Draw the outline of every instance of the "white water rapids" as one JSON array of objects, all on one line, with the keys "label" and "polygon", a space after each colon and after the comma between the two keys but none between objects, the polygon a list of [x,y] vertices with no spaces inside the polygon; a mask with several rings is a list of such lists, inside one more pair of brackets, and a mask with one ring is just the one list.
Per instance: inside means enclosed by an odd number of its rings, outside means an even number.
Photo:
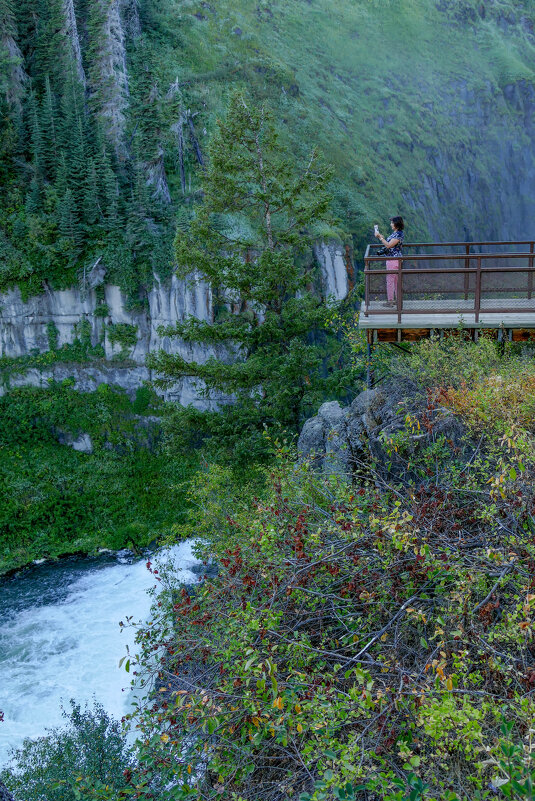
[{"label": "white water rapids", "polygon": [[[45,733],[45,729],[64,723],[61,713],[62,706],[68,710],[70,698],[83,705],[97,699],[113,717],[120,719],[128,709],[130,675],[118,666],[128,647],[135,653],[134,629],[118,627],[120,622],[131,616],[135,622],[149,619],[151,599],[147,591],[157,583],[146,567],[146,560],[127,563],[108,559],[103,562],[92,560],[71,560],[30,570],[28,574],[6,581],[0,585],[0,710],[4,712],[4,721],[0,723],[0,767],[8,762],[10,748],[20,746],[25,737],[35,738]],[[191,543],[186,542],[157,557],[156,561],[171,559],[178,579],[185,584],[198,580],[192,570],[198,563],[193,556]]]}]

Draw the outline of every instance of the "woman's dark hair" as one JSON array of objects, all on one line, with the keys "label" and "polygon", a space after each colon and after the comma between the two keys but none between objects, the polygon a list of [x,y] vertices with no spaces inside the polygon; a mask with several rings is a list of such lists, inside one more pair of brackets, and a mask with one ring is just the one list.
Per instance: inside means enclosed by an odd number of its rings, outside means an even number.
[{"label": "woman's dark hair", "polygon": [[395,216],[389,219],[393,223],[397,230],[403,230],[404,228],[404,222],[402,217],[400,216]]}]

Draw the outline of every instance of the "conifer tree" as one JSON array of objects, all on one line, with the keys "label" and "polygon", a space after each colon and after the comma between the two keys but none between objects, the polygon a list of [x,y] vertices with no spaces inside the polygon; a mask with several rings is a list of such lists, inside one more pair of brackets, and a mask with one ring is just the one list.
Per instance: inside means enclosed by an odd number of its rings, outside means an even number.
[{"label": "conifer tree", "polygon": [[105,209],[106,229],[108,236],[115,238],[116,233],[119,223],[119,188],[117,179],[110,165],[105,163],[103,174],[103,189]]},{"label": "conifer tree", "polygon": [[101,215],[100,200],[97,171],[95,162],[92,158],[89,162],[86,173],[86,178],[84,183],[83,202],[83,221],[84,225],[88,231],[99,222]]},{"label": "conifer tree", "polygon": [[34,186],[32,191],[34,209],[35,208],[42,190],[46,171],[46,167],[45,152],[41,127],[37,100],[34,93],[31,92],[28,107],[30,117],[31,133],[31,148]]},{"label": "conifer tree", "polygon": [[81,244],[82,240],[82,235],[80,225],[79,216],[74,195],[71,189],[68,189],[63,198],[61,198],[59,206],[59,230],[62,237],[66,240],[73,249],[77,250]]},{"label": "conifer tree", "polygon": [[44,153],[47,175],[51,180],[56,173],[58,156],[59,141],[58,136],[58,124],[56,104],[56,100],[53,94],[48,74],[45,79],[45,94],[42,102],[41,115],[40,115],[44,146]]},{"label": "conifer tree", "polygon": [[[166,332],[209,347],[226,347],[226,357],[200,362],[162,352],[150,363],[170,382],[186,377],[202,380],[209,398],[223,392],[236,398],[222,418],[233,419],[227,434],[242,441],[257,436],[264,423],[297,431],[306,410],[322,395],[321,366],[328,356],[325,341],[326,306],[311,288],[312,277],[305,267],[314,235],[314,225],[329,218],[328,170],[320,164],[316,151],[311,153],[307,164],[297,171],[279,139],[271,114],[264,108],[254,108],[243,93],[235,93],[211,143],[209,166],[204,182],[204,200],[187,233],[179,230],[175,242],[179,274],[184,278],[192,273],[209,284],[217,305],[214,324],[190,318]],[[197,424],[218,427],[220,437],[222,423],[215,417],[196,415]]]}]

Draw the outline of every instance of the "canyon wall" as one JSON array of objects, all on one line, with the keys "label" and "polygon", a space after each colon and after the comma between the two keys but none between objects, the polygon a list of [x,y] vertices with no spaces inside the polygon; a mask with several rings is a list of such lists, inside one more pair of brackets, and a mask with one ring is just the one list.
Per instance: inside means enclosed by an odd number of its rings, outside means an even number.
[{"label": "canyon wall", "polygon": [[[40,295],[23,300],[20,289],[14,288],[0,295],[0,356],[15,358],[45,353],[50,350],[50,329],[52,325],[56,338],[55,347],[59,350],[65,345],[72,344],[79,335],[80,323],[86,320],[90,327],[91,345],[102,345],[104,357],[84,364],[59,361],[43,366],[25,366],[22,362],[19,373],[11,368],[0,389],[0,393],[11,387],[25,385],[46,386],[48,379],[61,380],[73,376],[78,390],[89,391],[104,383],[122,387],[132,396],[143,383],[157,377],[146,365],[146,356],[160,350],[201,362],[212,356],[222,356],[213,349],[185,342],[178,337],[167,336],[159,330],[174,325],[191,315],[208,322],[212,320],[212,300],[210,288],[203,282],[187,283],[173,275],[171,282],[163,283],[156,279],[142,307],[129,309],[124,295],[118,286],[105,283],[104,274],[97,269],[88,276],[86,287],[57,291],[47,289]],[[349,283],[346,252],[339,244],[319,244],[315,250],[325,294],[340,301],[347,294]],[[210,402],[201,397],[200,386],[191,379],[184,379],[171,386],[156,390],[166,399],[206,407]],[[113,327],[121,324],[135,327],[137,341],[126,349],[113,338]]]}]

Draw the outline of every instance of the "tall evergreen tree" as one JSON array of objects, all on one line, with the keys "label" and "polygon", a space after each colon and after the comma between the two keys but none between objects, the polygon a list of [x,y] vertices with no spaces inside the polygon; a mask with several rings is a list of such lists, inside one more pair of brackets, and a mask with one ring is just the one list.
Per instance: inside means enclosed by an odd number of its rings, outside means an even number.
[{"label": "tall evergreen tree", "polygon": [[45,79],[45,92],[41,107],[41,113],[40,117],[44,146],[44,155],[47,175],[51,179],[55,176],[56,172],[59,153],[59,145],[58,114],[56,106],[56,100],[52,91],[50,80],[48,74]]},{"label": "tall evergreen tree", "polygon": [[101,217],[100,197],[97,171],[95,161],[91,159],[88,165],[84,186],[83,201],[83,224],[90,233],[92,227],[98,223]]},{"label": "tall evergreen tree", "polygon": [[77,251],[82,242],[82,236],[79,215],[74,194],[71,189],[68,189],[63,198],[60,199],[59,208],[59,230],[61,235],[69,244],[74,251]]},{"label": "tall evergreen tree", "polygon": [[33,179],[41,192],[46,172],[46,165],[45,148],[42,134],[38,103],[35,93],[31,92],[28,107],[30,117],[31,133],[31,150],[33,166]]},{"label": "tall evergreen tree", "polygon": [[[189,377],[202,380],[209,398],[221,393],[235,397],[235,404],[227,409],[226,416],[232,418],[237,439],[247,439],[245,428],[254,439],[265,423],[297,431],[307,410],[319,399],[324,381],[320,367],[327,357],[325,326],[327,308],[318,295],[310,290],[311,276],[305,267],[314,235],[314,225],[329,218],[328,170],[321,165],[315,151],[311,153],[307,164],[297,171],[281,142],[267,108],[254,108],[243,93],[235,93],[211,143],[209,166],[204,182],[204,201],[187,233],[177,232],[176,253],[179,274],[183,277],[193,274],[209,284],[219,307],[214,324],[191,317],[166,333],[182,337],[186,342],[226,348],[226,357],[199,362],[162,352],[150,363],[170,382]],[[205,427],[220,426],[216,418],[204,416]]]}]

